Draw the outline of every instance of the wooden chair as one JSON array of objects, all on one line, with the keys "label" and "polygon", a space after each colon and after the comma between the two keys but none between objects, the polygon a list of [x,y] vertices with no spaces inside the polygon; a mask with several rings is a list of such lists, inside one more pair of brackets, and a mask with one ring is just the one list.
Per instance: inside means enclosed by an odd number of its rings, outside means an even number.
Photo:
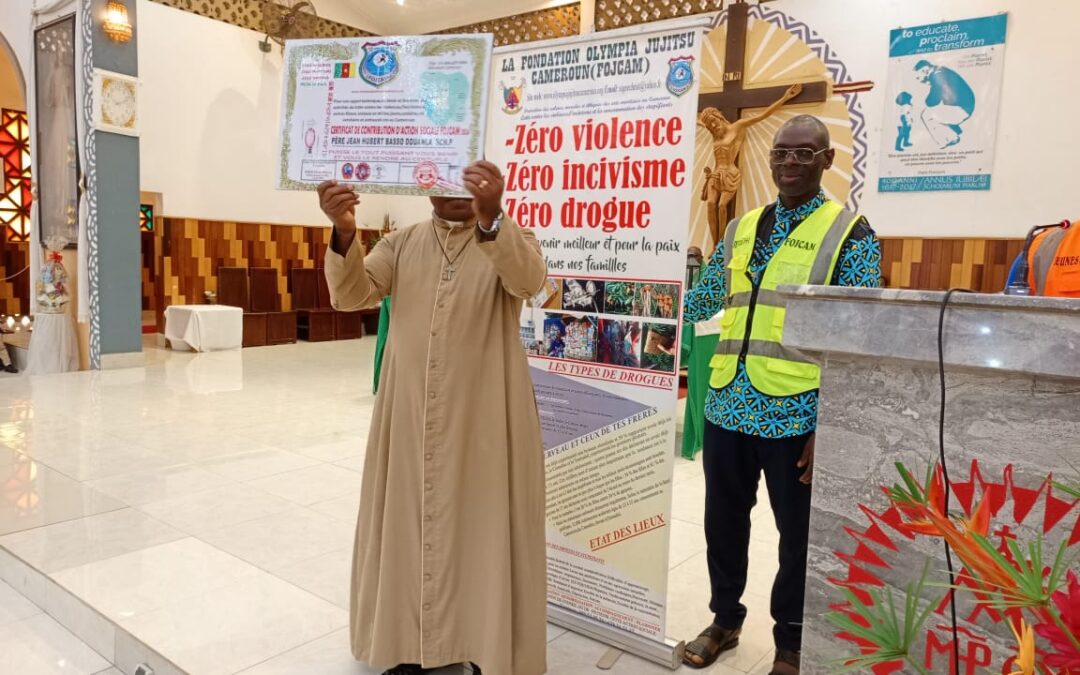
[{"label": "wooden chair", "polygon": [[[335,311],[333,312],[334,328],[334,336],[336,340],[357,339],[364,336],[364,315],[371,310],[347,311]],[[318,306],[322,309],[332,309],[328,286],[323,269],[319,269],[317,282],[318,286],[318,292],[317,296]]]},{"label": "wooden chair", "polygon": [[319,288],[320,278],[325,286],[325,278],[322,269],[306,268],[292,268],[291,273],[293,306],[297,313],[299,339],[311,342],[327,341],[335,339],[335,312],[330,308],[319,307]]},{"label": "wooden chair", "polygon": [[241,267],[227,267],[223,266],[218,268],[218,304],[239,307],[243,310],[243,328],[242,347],[249,347],[266,346],[268,342],[268,317],[266,313],[260,312],[253,312],[250,297],[249,281],[247,268]]},{"label": "wooden chair", "polygon": [[278,285],[279,274],[275,268],[249,268],[251,295],[251,311],[265,313],[267,318],[267,343],[271,345],[289,344],[297,342],[297,313],[293,311],[283,311]]}]

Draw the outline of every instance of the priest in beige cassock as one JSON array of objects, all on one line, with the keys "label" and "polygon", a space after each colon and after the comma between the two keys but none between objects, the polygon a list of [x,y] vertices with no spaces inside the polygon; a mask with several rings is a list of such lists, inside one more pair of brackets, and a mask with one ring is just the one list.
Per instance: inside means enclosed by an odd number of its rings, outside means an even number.
[{"label": "priest in beige cassock", "polygon": [[503,179],[496,165],[480,161],[464,171],[464,183],[474,199],[432,198],[433,219],[390,233],[365,256],[356,234],[355,207],[359,200],[350,187],[329,182],[319,186],[320,205],[335,226],[325,265],[333,306],[343,311],[373,306],[390,294],[393,312],[367,448],[354,553],[351,605],[351,638],[354,657],[388,670],[383,675],[416,675],[430,668],[470,662],[485,675],[539,675],[545,672],[546,620],[545,492],[541,431],[526,356],[518,335],[522,302],[540,290],[546,278],[545,261],[535,237],[502,214]]}]

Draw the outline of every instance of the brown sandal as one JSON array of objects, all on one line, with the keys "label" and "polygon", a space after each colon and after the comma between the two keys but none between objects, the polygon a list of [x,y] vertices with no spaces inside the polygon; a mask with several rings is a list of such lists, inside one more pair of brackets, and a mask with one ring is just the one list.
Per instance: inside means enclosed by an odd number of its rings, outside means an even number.
[{"label": "brown sandal", "polygon": [[[712,624],[700,633],[698,637],[686,646],[683,658],[683,664],[695,669],[702,669],[711,666],[723,652],[730,650],[738,645],[741,628],[733,629],[724,628],[716,624]],[[692,655],[702,659],[700,663],[693,660]]]}]

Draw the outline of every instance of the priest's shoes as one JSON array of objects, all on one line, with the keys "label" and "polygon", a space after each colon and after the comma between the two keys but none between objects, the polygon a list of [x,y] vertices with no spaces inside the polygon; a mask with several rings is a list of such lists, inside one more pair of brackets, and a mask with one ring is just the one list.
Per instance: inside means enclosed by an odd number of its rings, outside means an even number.
[{"label": "priest's shoes", "polygon": [[383,672],[382,675],[424,675],[433,671],[429,669],[425,669],[416,664],[401,664]]}]

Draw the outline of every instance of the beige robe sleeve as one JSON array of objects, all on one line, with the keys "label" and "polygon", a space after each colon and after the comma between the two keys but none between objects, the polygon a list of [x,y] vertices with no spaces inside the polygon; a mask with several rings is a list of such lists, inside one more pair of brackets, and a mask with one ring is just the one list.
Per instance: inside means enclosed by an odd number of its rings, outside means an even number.
[{"label": "beige robe sleeve", "polygon": [[504,218],[495,239],[484,240],[479,233],[479,249],[486,254],[493,264],[505,291],[515,297],[526,299],[533,297],[543,286],[547,276],[546,263],[540,246],[534,234],[519,227],[517,223],[509,218]]},{"label": "beige robe sleeve", "polygon": [[365,257],[358,232],[345,256],[338,254],[331,248],[327,249],[325,260],[325,272],[330,294],[332,307],[340,311],[352,311],[374,307],[391,292],[395,259],[395,248],[399,237],[394,232],[380,240]]}]

